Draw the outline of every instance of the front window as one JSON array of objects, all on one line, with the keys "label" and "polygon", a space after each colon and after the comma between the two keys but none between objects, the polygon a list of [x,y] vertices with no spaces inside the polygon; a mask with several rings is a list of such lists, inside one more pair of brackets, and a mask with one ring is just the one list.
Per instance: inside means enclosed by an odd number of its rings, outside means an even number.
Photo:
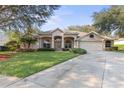
[{"label": "front window", "polygon": [[51,48],[51,45],[49,40],[44,40],[43,43],[43,47],[46,48]]},{"label": "front window", "polygon": [[105,46],[106,47],[111,47],[111,41],[106,41]]}]

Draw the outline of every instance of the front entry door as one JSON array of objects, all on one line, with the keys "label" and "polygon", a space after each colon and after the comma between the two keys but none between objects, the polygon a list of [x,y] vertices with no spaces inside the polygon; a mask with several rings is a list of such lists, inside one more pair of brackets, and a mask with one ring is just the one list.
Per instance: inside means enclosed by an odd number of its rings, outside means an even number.
[{"label": "front entry door", "polygon": [[56,38],[55,41],[54,45],[55,43],[55,49],[57,50],[61,50],[61,38]]}]

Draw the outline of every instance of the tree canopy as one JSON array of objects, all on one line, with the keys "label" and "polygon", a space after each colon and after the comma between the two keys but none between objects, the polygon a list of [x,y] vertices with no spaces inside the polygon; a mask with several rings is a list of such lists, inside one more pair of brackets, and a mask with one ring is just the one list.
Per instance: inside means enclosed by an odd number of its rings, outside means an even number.
[{"label": "tree canopy", "polygon": [[21,30],[19,29],[23,30],[21,29],[25,30],[27,27],[28,26],[38,26],[38,27],[42,25],[42,24],[46,22],[46,20],[55,12],[53,11],[59,8],[59,6],[55,5],[0,5],[0,29],[17,29]]},{"label": "tree canopy", "polygon": [[87,33],[92,31],[96,31],[96,28],[94,26],[90,25],[80,25],[82,26],[76,25],[71,25],[73,26],[68,26],[68,30],[71,30],[69,31],[73,30],[78,31],[87,32]]},{"label": "tree canopy", "polygon": [[108,33],[113,32],[114,32],[120,36],[124,36],[124,6],[118,6],[120,5],[116,6],[111,6],[110,8],[106,9],[103,10],[99,12],[95,12],[92,17],[93,17],[94,25],[98,30],[99,32],[103,32],[107,33],[110,32]]}]

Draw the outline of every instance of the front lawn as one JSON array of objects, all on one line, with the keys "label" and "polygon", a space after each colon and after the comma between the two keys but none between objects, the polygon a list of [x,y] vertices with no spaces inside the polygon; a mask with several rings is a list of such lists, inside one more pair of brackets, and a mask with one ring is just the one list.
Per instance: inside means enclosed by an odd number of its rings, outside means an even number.
[{"label": "front lawn", "polygon": [[115,44],[114,46],[118,47],[118,51],[116,52],[120,52],[124,53],[124,44]]},{"label": "front lawn", "polygon": [[117,44],[113,45],[118,47],[118,50],[124,50],[124,44]]},{"label": "front lawn", "polygon": [[70,52],[24,52],[22,53],[18,53],[14,56],[8,60],[6,61],[0,61],[0,74],[6,75],[15,76],[23,78],[35,73],[43,70],[53,66],[55,65],[63,62],[78,55],[79,54],[75,54]]}]

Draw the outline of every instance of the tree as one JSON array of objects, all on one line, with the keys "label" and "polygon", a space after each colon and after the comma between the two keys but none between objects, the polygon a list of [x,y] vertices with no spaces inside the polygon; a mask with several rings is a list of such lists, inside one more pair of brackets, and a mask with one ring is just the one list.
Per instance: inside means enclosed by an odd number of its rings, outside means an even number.
[{"label": "tree", "polygon": [[83,33],[84,32],[88,32],[87,33],[92,31],[96,31],[98,30],[94,27],[96,26],[88,25],[83,25],[82,28]]},{"label": "tree", "polygon": [[[25,48],[30,49],[31,44],[35,44],[37,40],[35,40],[37,39],[33,37],[28,35],[24,35],[26,36],[21,37],[21,41],[24,45]],[[26,46],[27,46],[27,47],[26,48]]]},{"label": "tree", "polygon": [[122,33],[124,36],[124,6],[111,6],[110,8],[106,9],[103,10],[99,12],[95,12],[93,15],[94,22],[94,26],[100,31],[98,32],[103,32],[107,33],[114,32],[115,31],[117,35],[121,34],[122,37]]},{"label": "tree", "polygon": [[34,34],[38,33],[37,32],[36,28],[33,28],[28,26],[27,29],[24,34],[21,38],[20,41],[23,43],[24,47],[29,49],[31,45],[31,44],[35,44],[37,40],[34,36]]},{"label": "tree", "polygon": [[20,43],[20,39],[22,35],[22,33],[20,31],[16,30],[9,30],[11,31],[6,31],[5,33],[7,36],[10,42],[11,41],[15,41],[19,44]]},{"label": "tree", "polygon": [[40,26],[44,23],[45,23],[48,18],[55,12],[53,11],[59,8],[59,6],[55,5],[36,5],[38,6],[34,5],[0,5],[0,29],[11,29],[26,30],[24,29],[28,26],[26,25],[35,26]]},{"label": "tree", "polygon": [[77,31],[88,32],[86,33],[93,31],[97,31],[97,30],[94,26],[90,25],[83,25],[81,26],[75,25],[71,26],[68,26],[68,30],[71,30],[69,31],[73,30]]},{"label": "tree", "polygon": [[72,31],[70,30],[81,31],[82,31],[82,26],[75,25],[72,25],[67,27],[68,29],[68,30]]}]

